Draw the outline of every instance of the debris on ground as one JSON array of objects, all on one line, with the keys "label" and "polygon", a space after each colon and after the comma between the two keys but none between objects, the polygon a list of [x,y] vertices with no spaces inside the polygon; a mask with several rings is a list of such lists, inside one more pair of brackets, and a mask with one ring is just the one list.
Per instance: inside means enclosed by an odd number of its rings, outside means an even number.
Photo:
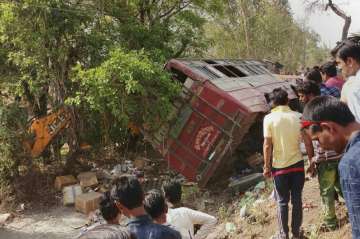
[{"label": "debris on ground", "polygon": [[55,182],[55,189],[59,191],[60,191],[66,186],[72,185],[77,183],[77,181],[73,175],[68,175],[64,176],[60,176],[56,177]]},{"label": "debris on ground", "polygon": [[0,226],[1,226],[10,221],[14,216],[14,215],[10,213],[6,213],[4,214],[0,214]]},{"label": "debris on ground", "polygon": [[77,196],[75,202],[75,206],[76,210],[83,213],[87,215],[91,212],[99,208],[99,204],[102,196],[102,194],[97,192],[88,192],[90,193],[85,193]]},{"label": "debris on ground", "polygon": [[230,182],[228,187],[233,191],[235,192],[239,192],[244,191],[260,182],[260,181],[264,180],[262,173],[255,173],[245,176],[240,176],[232,177],[230,178]]},{"label": "debris on ground", "polygon": [[82,190],[81,186],[79,184],[75,184],[70,186],[64,187],[63,192],[63,205],[66,206],[74,205],[75,203],[76,197],[82,194],[83,193]]},{"label": "debris on ground", "polygon": [[20,213],[24,211],[25,209],[25,205],[26,204],[23,203],[19,204],[19,205],[16,210],[17,213]]},{"label": "debris on ground", "polygon": [[235,233],[236,231],[236,227],[234,223],[229,222],[225,224],[225,229],[227,233]]},{"label": "debris on ground", "polygon": [[80,183],[80,186],[83,188],[90,187],[98,185],[98,182],[97,177],[95,172],[82,172],[84,173],[80,173],[77,177]]},{"label": "debris on ground", "polygon": [[303,203],[303,207],[302,205],[303,209],[308,210],[315,208],[317,208],[317,205],[315,205],[311,202],[307,203]]},{"label": "debris on ground", "polygon": [[239,214],[241,218],[244,218],[248,216],[249,214],[248,210],[247,205],[245,205],[240,209],[240,213]]}]

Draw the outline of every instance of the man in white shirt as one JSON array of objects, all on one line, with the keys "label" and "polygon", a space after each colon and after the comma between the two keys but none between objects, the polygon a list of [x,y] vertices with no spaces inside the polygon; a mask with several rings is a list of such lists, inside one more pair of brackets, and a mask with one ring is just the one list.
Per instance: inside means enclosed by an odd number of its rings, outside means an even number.
[{"label": "man in white shirt", "polygon": [[[179,231],[183,239],[203,239],[207,237],[212,231],[215,227],[217,220],[216,218],[208,214],[185,207],[180,207],[181,201],[182,189],[180,183],[174,180],[163,183],[163,190],[169,207],[167,215],[166,222],[171,225],[177,230]],[[201,225],[200,229],[194,234],[194,225]]]},{"label": "man in white shirt", "polygon": [[360,122],[360,35],[354,35],[339,43],[331,52],[334,57],[336,57],[336,61],[338,65],[341,68],[343,76],[348,79],[343,86],[341,93],[341,100],[346,103],[355,117],[356,121]]}]

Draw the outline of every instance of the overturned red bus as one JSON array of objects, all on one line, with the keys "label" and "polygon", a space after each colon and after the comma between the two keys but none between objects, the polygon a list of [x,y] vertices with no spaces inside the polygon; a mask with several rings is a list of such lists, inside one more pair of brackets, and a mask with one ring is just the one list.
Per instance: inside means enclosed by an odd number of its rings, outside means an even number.
[{"label": "overturned red bus", "polygon": [[[167,123],[161,126],[155,133],[145,136],[169,163],[170,167],[185,176],[189,180],[197,182],[200,187],[205,186],[214,174],[225,173],[224,166],[229,165],[232,153],[243,142],[251,127],[257,122],[261,122],[263,117],[270,109],[267,96],[276,88],[281,87],[288,92],[290,101],[298,101],[290,82],[278,79],[267,70],[262,62],[251,60],[196,60],[174,59],[168,62],[165,67],[172,75],[173,79],[181,82],[183,86],[181,95],[174,103],[173,111]],[[257,143],[261,146],[261,138]],[[260,128],[260,124],[254,128]]]}]

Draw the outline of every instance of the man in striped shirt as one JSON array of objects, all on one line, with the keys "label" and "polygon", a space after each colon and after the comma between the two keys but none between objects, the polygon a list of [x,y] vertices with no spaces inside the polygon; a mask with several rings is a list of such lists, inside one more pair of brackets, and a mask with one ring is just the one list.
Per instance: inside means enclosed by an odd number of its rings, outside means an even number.
[{"label": "man in striped shirt", "polygon": [[[309,168],[312,169],[316,168],[318,176],[319,185],[320,189],[320,193],[322,200],[324,212],[324,221],[322,227],[324,229],[328,229],[332,230],[336,229],[337,225],[337,220],[335,210],[335,199],[336,193],[341,196],[342,196],[339,178],[338,165],[341,158],[343,154],[338,154],[334,151],[330,150],[325,150],[320,147],[319,142],[316,141],[314,145],[315,158],[314,156],[311,161],[312,166]],[[300,101],[304,104],[306,104],[315,97],[321,95],[320,90],[318,85],[310,81],[302,83],[298,86],[297,90],[299,97]],[[315,171],[310,171],[311,174],[314,175]]]}]

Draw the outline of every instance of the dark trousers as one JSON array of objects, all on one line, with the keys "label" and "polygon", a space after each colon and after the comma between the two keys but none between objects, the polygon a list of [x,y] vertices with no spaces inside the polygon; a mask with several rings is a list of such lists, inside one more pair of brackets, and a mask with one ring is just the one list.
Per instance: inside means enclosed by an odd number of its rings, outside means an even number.
[{"label": "dark trousers", "polygon": [[293,172],[287,174],[279,175],[274,177],[275,192],[275,196],[278,204],[278,221],[280,229],[280,234],[287,238],[289,234],[288,217],[288,204],[291,197],[292,209],[292,215],[291,228],[293,236],[299,237],[301,224],[302,224],[302,214],[303,216],[302,207],[302,192],[304,185],[305,180],[305,176],[304,172]]}]

